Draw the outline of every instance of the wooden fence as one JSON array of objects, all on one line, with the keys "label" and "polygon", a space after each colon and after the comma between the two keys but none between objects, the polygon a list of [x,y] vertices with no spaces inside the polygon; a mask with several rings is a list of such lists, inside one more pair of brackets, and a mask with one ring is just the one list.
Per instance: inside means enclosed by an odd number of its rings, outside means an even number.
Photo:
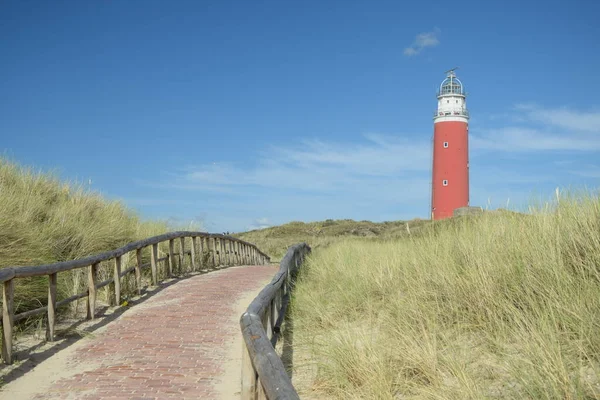
[{"label": "wooden fence", "polygon": [[[189,255],[191,271],[209,266],[216,267],[220,265],[227,266],[240,265],[267,264],[271,259],[252,244],[227,235],[181,231],[161,235],[128,244],[118,249],[82,259],[37,266],[0,268],[0,281],[3,285],[2,311],[2,358],[4,363],[11,364],[13,360],[12,345],[14,323],[32,316],[47,313],[47,327],[46,332],[47,340],[53,341],[55,337],[56,312],[57,308],[87,296],[87,319],[95,319],[97,290],[110,284],[114,297],[114,304],[121,305],[121,279],[131,273],[135,274],[136,289],[139,295],[142,291],[142,270],[150,268],[151,274],[151,285],[158,285],[158,264],[163,263],[166,277],[172,277],[176,262],[179,269],[178,273],[191,272],[183,271],[184,257]],[[48,302],[46,306],[14,315],[14,285],[15,279],[40,276],[48,276]],[[57,302],[57,281],[58,273],[81,268],[88,268],[87,289],[83,292]],[[113,261],[113,277],[98,283],[98,270],[100,262]],[[130,252],[135,252],[135,264],[130,267],[122,265],[122,257]],[[159,243],[168,242],[168,248],[164,257],[158,258]],[[142,263],[143,251],[147,248],[149,252],[150,263]],[[178,238],[179,252],[175,252],[175,243]],[[186,238],[189,245],[189,250],[186,245]]]},{"label": "wooden fence", "polygon": [[295,275],[302,264],[306,255],[310,252],[310,247],[304,243],[291,246],[281,262],[279,271],[272,280],[259,294],[252,302],[245,313],[241,316],[240,323],[245,346],[243,351],[242,368],[242,400],[260,400],[264,399],[275,400],[284,400],[299,399],[281,359],[275,350],[289,301]]}]

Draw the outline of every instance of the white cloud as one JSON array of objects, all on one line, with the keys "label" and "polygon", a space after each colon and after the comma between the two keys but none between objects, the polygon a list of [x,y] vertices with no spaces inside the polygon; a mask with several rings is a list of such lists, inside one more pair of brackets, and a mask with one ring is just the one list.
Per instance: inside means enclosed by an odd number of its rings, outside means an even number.
[{"label": "white cloud", "polygon": [[426,32],[418,34],[412,44],[404,49],[404,55],[410,57],[418,54],[424,49],[428,47],[434,47],[440,44],[438,37],[440,33],[440,29],[436,28],[430,32]]},{"label": "white cloud", "polygon": [[545,108],[532,104],[518,104],[516,107],[517,110],[523,112],[530,120],[547,125],[565,129],[586,132],[591,132],[600,134],[600,111],[590,112],[592,111],[577,111],[566,108]]},{"label": "white cloud", "polygon": [[408,176],[415,172],[427,172],[430,167],[431,150],[428,141],[416,142],[396,137],[377,134],[367,134],[361,143],[351,143],[328,142],[317,140],[306,140],[293,147],[273,147],[254,167],[250,168],[225,163],[200,165],[195,167],[190,167],[171,185],[181,189],[222,190],[226,188],[249,186],[322,192],[327,193],[354,188],[360,189],[375,182],[394,180],[404,176]]},{"label": "white cloud", "polygon": [[600,151],[600,112],[586,112],[570,110],[565,108],[546,108],[535,105],[521,105],[515,107],[516,114],[514,121],[523,121],[519,124],[495,129],[490,129],[482,131],[472,130],[470,137],[470,145],[474,150],[479,149],[522,152],[527,151]]},{"label": "white cloud", "polygon": [[600,150],[600,136],[594,136],[550,133],[539,129],[535,129],[518,127],[509,127],[504,128],[488,130],[480,134],[470,134],[470,147],[474,150],[484,149],[488,150],[509,151],[594,151]]}]

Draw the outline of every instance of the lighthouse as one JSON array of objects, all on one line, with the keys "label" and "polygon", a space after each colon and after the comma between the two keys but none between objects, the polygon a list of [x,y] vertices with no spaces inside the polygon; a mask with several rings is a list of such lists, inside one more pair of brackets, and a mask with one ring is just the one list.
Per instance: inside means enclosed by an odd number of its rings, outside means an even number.
[{"label": "lighthouse", "polygon": [[468,150],[468,124],[469,116],[466,106],[466,95],[463,85],[456,75],[455,68],[446,72],[447,76],[442,82],[437,95],[438,105],[434,117],[432,188],[431,215],[433,220],[439,220],[453,216],[454,210],[469,206],[469,173]]}]

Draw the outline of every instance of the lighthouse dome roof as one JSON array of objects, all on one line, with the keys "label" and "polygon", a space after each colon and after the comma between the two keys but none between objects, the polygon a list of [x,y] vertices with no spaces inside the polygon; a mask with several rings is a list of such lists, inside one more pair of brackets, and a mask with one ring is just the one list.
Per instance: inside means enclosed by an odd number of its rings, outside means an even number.
[{"label": "lighthouse dome roof", "polygon": [[442,82],[440,86],[439,94],[440,96],[447,95],[465,95],[464,90],[462,82],[456,77],[455,73],[451,70],[446,78]]}]

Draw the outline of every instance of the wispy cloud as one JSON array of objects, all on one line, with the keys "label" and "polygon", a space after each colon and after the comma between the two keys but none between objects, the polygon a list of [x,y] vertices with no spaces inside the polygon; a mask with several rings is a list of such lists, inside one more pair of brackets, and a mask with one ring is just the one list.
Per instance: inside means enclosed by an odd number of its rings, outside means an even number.
[{"label": "wispy cloud", "polygon": [[353,190],[360,191],[376,182],[410,176],[415,172],[429,171],[431,150],[428,141],[416,142],[393,136],[377,134],[366,134],[360,143],[345,143],[316,140],[305,140],[293,147],[274,147],[253,167],[241,166],[230,163],[206,164],[188,168],[170,185],[182,189],[222,190],[228,188],[253,186],[325,193]]},{"label": "wispy cloud", "polygon": [[600,135],[600,111],[579,111],[566,108],[544,108],[534,104],[518,104],[515,108],[531,120],[542,124],[573,131],[590,132],[595,133]]},{"label": "wispy cloud", "polygon": [[536,105],[526,105],[520,104],[515,107],[515,121],[523,121],[509,126],[480,130],[475,129],[471,131],[470,145],[475,150],[479,149],[520,152],[543,151],[574,151],[587,152],[600,150],[600,112],[577,111],[564,108],[546,108]]},{"label": "wispy cloud", "polygon": [[404,49],[404,55],[409,57],[417,55],[427,47],[433,47],[438,46],[440,42],[438,37],[441,32],[439,28],[435,28],[433,31],[429,32],[419,33],[416,37],[412,44]]},{"label": "wispy cloud", "polygon": [[478,133],[473,133],[470,138],[470,145],[473,150],[480,150],[478,149],[520,152],[526,151],[528,152],[537,151],[596,151],[600,150],[600,136],[579,135],[564,133],[551,133],[544,130],[519,127],[507,127],[505,128],[493,129]]}]

